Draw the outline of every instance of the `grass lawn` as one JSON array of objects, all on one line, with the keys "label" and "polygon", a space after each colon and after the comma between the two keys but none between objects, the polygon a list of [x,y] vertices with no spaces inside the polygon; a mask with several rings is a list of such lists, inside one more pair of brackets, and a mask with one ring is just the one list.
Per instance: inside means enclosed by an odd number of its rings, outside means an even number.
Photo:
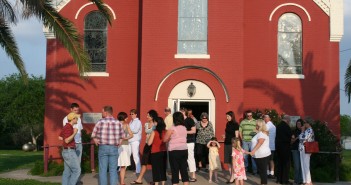
[{"label": "grass lawn", "polygon": [[26,179],[28,180],[20,180],[8,179],[0,178],[0,184],[4,184],[19,185],[60,185],[60,183],[41,182],[40,181],[32,180]]},{"label": "grass lawn", "polygon": [[351,150],[343,150],[342,155],[343,157],[342,164],[344,164],[348,166],[351,166]]},{"label": "grass lawn", "polygon": [[[39,160],[43,160],[43,153],[42,151],[36,152],[26,152],[19,150],[0,150],[0,173],[15,170],[15,169],[32,168],[34,165],[35,161]],[[3,179],[1,179],[0,181],[2,185]]]},{"label": "grass lawn", "polygon": [[343,181],[351,181],[351,172],[350,174],[351,168],[351,150],[343,150],[342,153],[342,160],[340,170],[340,180]]}]

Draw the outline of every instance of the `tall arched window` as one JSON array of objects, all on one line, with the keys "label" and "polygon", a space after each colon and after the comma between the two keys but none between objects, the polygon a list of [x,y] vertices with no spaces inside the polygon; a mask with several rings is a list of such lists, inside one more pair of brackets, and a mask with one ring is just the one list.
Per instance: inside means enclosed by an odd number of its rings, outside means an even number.
[{"label": "tall arched window", "polygon": [[107,40],[107,21],[103,14],[97,11],[93,11],[88,14],[85,18],[84,23],[84,47],[85,49],[89,54],[91,58],[92,70],[92,72],[106,72],[106,62]]},{"label": "tall arched window", "polygon": [[207,9],[208,4],[207,0],[178,0],[178,49],[177,54],[207,54],[207,16],[208,14]]},{"label": "tall arched window", "polygon": [[278,74],[303,74],[302,61],[302,26],[301,19],[296,14],[292,13],[285,13],[279,18],[278,25]]}]

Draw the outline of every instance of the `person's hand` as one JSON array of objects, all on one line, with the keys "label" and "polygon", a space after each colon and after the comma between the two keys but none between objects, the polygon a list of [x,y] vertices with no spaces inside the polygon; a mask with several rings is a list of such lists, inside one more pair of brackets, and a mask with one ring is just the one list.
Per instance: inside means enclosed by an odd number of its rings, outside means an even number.
[{"label": "person's hand", "polygon": [[98,139],[96,138],[93,139],[96,146],[98,146],[100,143]]},{"label": "person's hand", "polygon": [[58,138],[61,142],[63,139],[63,137],[59,136]]}]

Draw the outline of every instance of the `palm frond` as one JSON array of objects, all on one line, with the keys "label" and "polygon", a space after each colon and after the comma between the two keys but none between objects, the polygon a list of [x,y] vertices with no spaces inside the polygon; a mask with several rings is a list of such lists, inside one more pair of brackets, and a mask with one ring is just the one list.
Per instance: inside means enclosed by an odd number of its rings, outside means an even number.
[{"label": "palm frond", "polygon": [[110,10],[105,6],[103,0],[89,0],[92,2],[96,5],[100,12],[103,13],[104,17],[108,20],[109,24],[112,25],[112,18]]},{"label": "palm frond", "polygon": [[346,95],[348,98],[348,103],[350,103],[351,95],[351,60],[350,60],[347,68],[346,71],[344,78],[344,86]]},{"label": "palm frond", "polygon": [[28,78],[24,65],[23,61],[21,57],[18,49],[17,44],[12,33],[11,29],[2,17],[0,17],[0,45],[5,51],[8,57],[11,58],[16,66],[25,82],[27,82],[27,78]]},{"label": "palm frond", "polygon": [[81,42],[81,38],[74,25],[71,21],[61,16],[52,5],[51,1],[45,0],[21,0],[25,9],[30,12],[34,16],[42,20],[44,26],[48,28],[53,31],[56,37],[63,45],[68,51],[77,65],[78,69],[81,74],[91,69],[90,59],[89,55],[83,48]]},{"label": "palm frond", "polygon": [[0,0],[0,17],[2,17],[6,22],[15,23],[17,22],[17,17],[12,6],[8,1],[9,0]]}]

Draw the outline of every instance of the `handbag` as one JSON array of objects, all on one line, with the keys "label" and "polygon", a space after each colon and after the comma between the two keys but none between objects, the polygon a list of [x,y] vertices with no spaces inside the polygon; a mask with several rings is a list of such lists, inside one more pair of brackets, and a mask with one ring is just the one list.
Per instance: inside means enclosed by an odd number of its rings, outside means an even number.
[{"label": "handbag", "polygon": [[305,153],[318,153],[319,151],[319,145],[317,141],[312,141],[314,142],[306,142],[304,143],[305,147]]}]

